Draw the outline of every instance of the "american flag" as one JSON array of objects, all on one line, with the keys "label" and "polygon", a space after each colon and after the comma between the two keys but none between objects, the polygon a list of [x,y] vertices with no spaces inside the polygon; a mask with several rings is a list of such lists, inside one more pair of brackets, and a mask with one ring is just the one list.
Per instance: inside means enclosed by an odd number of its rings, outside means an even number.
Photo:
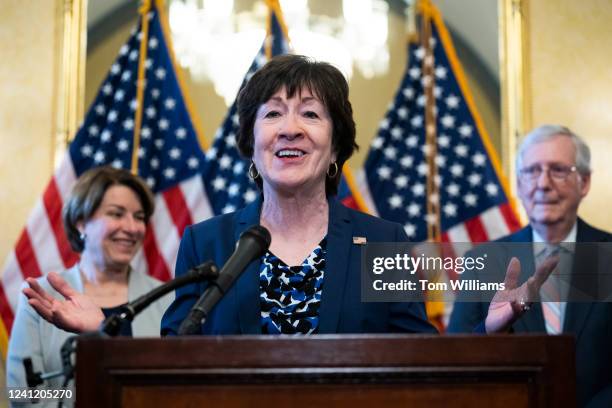
[{"label": "american flag", "polygon": [[[154,191],[156,208],[146,233],[144,245],[132,265],[164,281],[172,276],[180,238],[185,227],[212,215],[204,190],[201,174],[205,160],[177,78],[172,51],[168,41],[166,20],[162,9],[157,10],[154,4],[150,10],[143,10],[139,23],[120,52],[65,156],[37,203],[4,267],[0,287],[0,312],[5,328],[10,332],[21,285],[26,277],[39,277],[51,271],[60,271],[73,265],[78,259],[78,255],[71,251],[62,226],[61,213],[62,206],[77,178],[89,168],[105,165],[130,169],[139,110],[141,115],[140,142],[137,151],[138,173]],[[136,92],[140,63],[144,64],[144,89],[141,106]],[[142,42],[147,55],[141,59],[141,46]]]},{"label": "american flag", "polygon": [[[236,101],[231,106],[221,126],[216,133],[213,144],[206,152],[207,161],[204,168],[204,179],[207,193],[215,214],[220,214],[232,212],[255,200],[259,195],[257,186],[248,175],[249,161],[241,157],[236,144],[239,127]],[[289,51],[289,44],[286,31],[279,8],[270,7],[266,37],[259,51],[255,57],[243,81],[241,88],[251,77],[260,68],[273,56],[285,54]]]},{"label": "american flag", "polygon": [[[249,161],[241,157],[237,148],[236,141],[239,130],[239,126],[236,101],[231,106],[223,123],[216,133],[213,144],[206,152],[207,159],[204,170],[204,176],[206,191],[212,205],[215,214],[220,214],[232,212],[255,200],[259,195],[257,186],[248,175]],[[266,63],[272,57],[290,52],[290,46],[287,31],[278,2],[271,2],[269,11],[267,35],[259,51],[255,57],[243,81],[242,86],[250,79],[252,75]],[[347,180],[351,180],[350,169],[346,165],[338,191],[338,196],[344,205],[365,211],[365,207],[356,189],[351,187]]]},{"label": "american flag", "polygon": [[[428,225],[437,224],[440,232],[436,238],[444,242],[458,242],[465,243],[487,241],[507,234],[519,228],[517,218],[509,203],[508,194],[496,157],[470,97],[460,65],[439,12],[430,4],[420,17],[430,13],[428,19],[422,19],[422,25],[431,20],[428,31],[422,31],[420,42],[410,42],[408,49],[408,65],[400,87],[373,141],[365,163],[366,192],[377,214],[383,218],[401,223],[411,241],[424,241],[432,238]],[[427,142],[427,128],[433,135],[433,142]],[[428,105],[430,114],[428,122]]]},{"label": "american flag", "polygon": [[[409,42],[407,68],[400,87],[371,145],[364,167],[361,188],[371,212],[381,217],[402,224],[411,241],[439,241],[452,243],[442,248],[445,255],[461,255],[473,243],[496,239],[520,228],[518,219],[508,200],[508,190],[497,159],[470,95],[464,75],[439,11],[430,1],[421,1],[419,5],[421,34],[419,42]],[[452,297],[448,297],[448,293],[430,292],[426,303],[428,317],[442,332],[451,306]],[[429,276],[435,280],[453,280],[458,276],[451,270],[448,276]]]}]

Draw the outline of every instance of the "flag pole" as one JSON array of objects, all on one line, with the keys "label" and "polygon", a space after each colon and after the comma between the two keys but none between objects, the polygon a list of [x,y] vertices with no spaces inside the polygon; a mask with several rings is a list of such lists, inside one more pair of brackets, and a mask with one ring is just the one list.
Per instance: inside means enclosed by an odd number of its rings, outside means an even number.
[{"label": "flag pole", "polygon": [[420,6],[420,12],[422,16],[421,37],[420,39],[421,45],[425,51],[422,63],[422,76],[425,98],[425,154],[427,165],[427,196],[426,200],[427,210],[427,216],[426,220],[428,235],[428,241],[435,242],[439,242],[441,238],[440,211],[439,205],[440,201],[439,186],[437,182],[438,178],[438,171],[436,162],[437,150],[437,136],[436,119],[434,110],[436,105],[434,91],[435,82],[434,67],[435,62],[430,41],[432,37],[431,32],[431,17],[429,0],[422,0]]},{"label": "flag pole", "polygon": [[284,18],[280,4],[278,0],[266,0],[266,4],[268,8],[267,22],[266,26],[265,49],[265,55],[267,60],[270,60],[272,57],[272,44],[273,40],[271,36],[272,36],[272,15],[275,14],[278,22],[285,38],[286,38],[288,44],[291,44],[287,26],[284,20]]},{"label": "flag pole", "polygon": [[145,65],[147,54],[149,23],[148,13],[151,11],[151,0],[143,0],[139,10],[142,25],[141,32],[142,36],[140,40],[140,46],[138,72],[136,87],[136,99],[137,105],[135,111],[133,142],[131,167],[131,171],[134,175],[138,175],[138,154],[140,147],[140,132],[142,121],[142,112],[144,103],[145,73]]},{"label": "flag pole", "polygon": [[[435,77],[434,72],[435,62],[431,43],[432,33],[431,5],[430,0],[421,0],[417,12],[421,14],[420,43],[425,52],[422,62],[422,72],[423,88],[425,99],[425,149],[424,153],[427,166],[426,184],[427,192],[426,201],[427,213],[426,217],[427,233],[427,241],[432,242],[441,242],[440,196],[438,180],[438,170],[436,161],[437,153],[437,131],[435,111],[436,104],[434,91],[435,85]],[[445,305],[442,291],[430,290],[425,292],[426,299],[425,306],[428,318],[441,332],[445,329],[442,320],[444,313]],[[427,278],[431,281],[439,282],[443,272],[439,270]],[[434,248],[435,256],[440,256],[440,248]]]}]

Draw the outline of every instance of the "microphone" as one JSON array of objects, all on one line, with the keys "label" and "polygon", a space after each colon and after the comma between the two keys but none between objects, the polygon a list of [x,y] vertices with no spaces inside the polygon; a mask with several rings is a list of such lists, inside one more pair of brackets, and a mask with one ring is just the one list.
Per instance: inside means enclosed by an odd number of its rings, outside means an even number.
[{"label": "microphone", "polygon": [[263,255],[269,247],[271,240],[270,232],[262,226],[258,225],[254,225],[242,233],[237,243],[236,249],[222,268],[216,281],[212,282],[194,305],[186,319],[182,322],[178,332],[179,335],[188,335],[195,334],[199,332],[204,321],[209,313],[232,285],[237,278],[253,260]]},{"label": "microphone", "polygon": [[28,387],[33,388],[41,384],[46,380],[64,375],[63,389],[74,376],[74,365],[72,361],[72,355],[76,349],[76,342],[79,337],[86,336],[116,336],[119,332],[123,323],[127,321],[132,321],[134,317],[153,302],[179,287],[205,280],[213,281],[219,277],[218,267],[210,260],[191,269],[185,274],[169,281],[134,300],[121,308],[121,312],[110,316],[103,321],[99,331],[86,333],[76,336],[70,336],[64,343],[61,349],[62,364],[63,368],[57,371],[45,373],[35,371],[30,357],[24,358],[23,363]]},{"label": "microphone", "polygon": [[214,281],[220,275],[217,267],[212,261],[208,261],[191,269],[185,274],[175,278],[154,289],[122,307],[121,312],[110,316],[101,323],[100,331],[111,336],[115,336],[119,333],[122,324],[126,321],[132,321],[134,317],[150,304],[163,296],[179,287],[205,280]]}]

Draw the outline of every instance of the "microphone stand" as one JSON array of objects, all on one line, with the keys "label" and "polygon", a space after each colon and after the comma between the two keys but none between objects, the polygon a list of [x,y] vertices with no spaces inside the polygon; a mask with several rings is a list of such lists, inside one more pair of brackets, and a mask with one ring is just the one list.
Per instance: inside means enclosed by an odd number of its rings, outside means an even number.
[{"label": "microphone stand", "polygon": [[[72,362],[72,356],[76,349],[76,343],[79,337],[84,336],[99,336],[104,334],[97,332],[93,332],[80,335],[75,335],[68,337],[62,346],[60,351],[62,363],[62,369],[56,371],[45,373],[34,371],[32,361],[29,357],[23,359],[24,368],[26,373],[26,380],[28,388],[35,388],[46,380],[62,376],[64,376],[64,381],[62,384],[61,388],[64,389],[68,386],[69,381],[74,377],[74,365]],[[58,408],[63,407],[63,399],[58,400]]]},{"label": "microphone stand", "polygon": [[[61,348],[62,370],[46,373],[34,371],[32,361],[29,357],[23,359],[24,368],[26,373],[26,381],[29,388],[35,388],[46,380],[61,376],[65,376],[62,388],[66,388],[69,382],[74,376],[74,365],[72,361],[72,356],[76,351],[77,340],[82,337],[116,337],[125,322],[131,322],[135,316],[153,302],[177,288],[188,284],[206,280],[214,282],[219,275],[219,270],[213,261],[208,261],[191,269],[184,275],[165,283],[122,307],[120,312],[110,316],[101,323],[100,330],[71,336],[67,338]],[[58,401],[58,407],[62,408],[63,400]]]},{"label": "microphone stand", "polygon": [[100,328],[101,332],[112,337],[116,336],[124,323],[131,322],[136,315],[154,301],[177,288],[187,284],[205,280],[211,281],[215,281],[219,275],[219,270],[212,261],[208,261],[191,269],[184,275],[168,282],[154,289],[148,293],[127,304],[121,308],[119,312],[110,316],[103,321]]}]

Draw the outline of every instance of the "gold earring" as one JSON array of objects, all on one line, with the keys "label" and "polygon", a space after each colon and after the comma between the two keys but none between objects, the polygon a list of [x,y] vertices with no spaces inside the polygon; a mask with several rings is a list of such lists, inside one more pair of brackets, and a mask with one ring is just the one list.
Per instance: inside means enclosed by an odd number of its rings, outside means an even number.
[{"label": "gold earring", "polygon": [[[327,171],[327,175],[329,178],[333,178],[338,174],[339,170],[338,164],[335,162],[333,162],[330,166]],[[334,167],[334,169],[333,174],[330,174],[330,169],[333,165]]]},{"label": "gold earring", "polygon": [[249,177],[253,180],[257,179],[259,176],[259,174],[253,162],[252,161],[249,167],[248,172]]}]

